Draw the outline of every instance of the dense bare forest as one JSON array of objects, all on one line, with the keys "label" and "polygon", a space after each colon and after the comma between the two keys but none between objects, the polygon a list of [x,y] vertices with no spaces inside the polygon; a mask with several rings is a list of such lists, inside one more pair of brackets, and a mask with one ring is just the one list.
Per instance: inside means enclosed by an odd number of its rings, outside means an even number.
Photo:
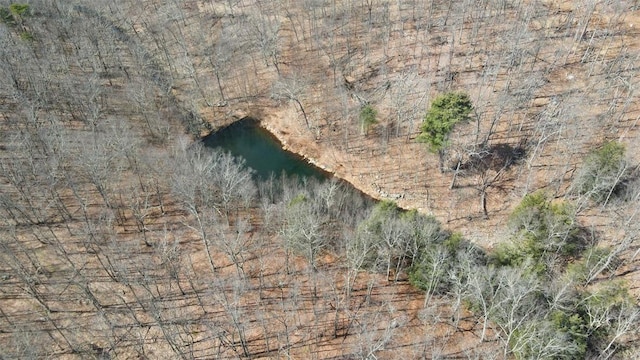
[{"label": "dense bare forest", "polygon": [[[349,0],[260,1],[122,0],[93,1],[1,0],[0,7],[0,215],[0,358],[305,358],[627,359],[640,357],[639,326],[640,182],[638,178],[638,83],[640,7],[637,1]],[[256,118],[289,148],[350,183],[370,197],[337,180],[256,179],[241,159],[202,145],[200,138],[244,117]],[[447,95],[464,99],[461,121],[443,126],[440,114],[448,115]]]}]

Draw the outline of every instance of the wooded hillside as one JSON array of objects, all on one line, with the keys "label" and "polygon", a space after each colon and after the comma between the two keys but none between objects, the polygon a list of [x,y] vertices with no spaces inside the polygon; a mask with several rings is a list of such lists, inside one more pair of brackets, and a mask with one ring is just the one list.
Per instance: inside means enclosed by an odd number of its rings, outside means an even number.
[{"label": "wooded hillside", "polygon": [[[0,261],[0,357],[5,358],[587,358],[637,358],[640,185],[638,178],[638,83],[640,8],[636,1],[581,1],[259,0],[198,1],[184,0],[109,1],[1,0],[0,5]],[[257,183],[239,159],[201,146],[199,138],[248,115],[257,119],[288,147],[382,202],[375,203],[336,181],[300,183],[286,178]],[[437,110],[450,115],[447,93],[464,99],[463,116],[423,143],[420,133],[439,127]]]}]

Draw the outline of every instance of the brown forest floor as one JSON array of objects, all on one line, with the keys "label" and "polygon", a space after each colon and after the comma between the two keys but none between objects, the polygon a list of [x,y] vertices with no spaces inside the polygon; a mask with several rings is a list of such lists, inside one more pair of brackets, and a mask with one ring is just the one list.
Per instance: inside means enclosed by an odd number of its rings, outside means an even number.
[{"label": "brown forest floor", "polygon": [[[380,1],[368,10],[365,2],[227,1],[121,1],[99,10],[148,49],[171,76],[170,93],[184,108],[218,128],[247,115],[257,118],[287,147],[375,198],[395,200],[401,207],[436,216],[446,227],[489,249],[507,237],[506,218],[525,194],[541,189],[580,205],[579,222],[611,246],[630,240],[619,274],[629,281],[634,296],[640,296],[637,200],[601,208],[567,193],[574,173],[590,150],[607,140],[623,141],[632,167],[640,163],[638,128],[640,105],[637,92],[640,49],[640,10],[634,1],[554,1],[486,2],[465,1],[450,9],[446,2]],[[347,300],[342,260],[328,253],[316,273],[299,257],[286,269],[284,252],[276,237],[250,247],[242,274],[222,252],[217,252],[218,272],[212,274],[190,218],[171,195],[167,179],[159,179],[165,209],[151,196],[144,231],[134,222],[135,197],[125,193],[138,180],[124,170],[111,184],[121,212],[114,219],[88,181],[79,186],[80,201],[69,191],[63,195],[74,221],[50,226],[8,227],[7,244],[17,263],[0,264],[3,274],[0,327],[0,342],[20,349],[43,348],[60,357],[81,358],[111,348],[121,358],[175,358],[173,347],[197,357],[240,357],[234,322],[241,318],[253,358],[348,358],[366,355],[378,345],[377,358],[473,357],[500,358],[503,346],[490,330],[487,342],[478,341],[482,326],[473,315],[464,310],[456,327],[450,298],[435,298],[430,306],[424,306],[424,296],[405,282],[394,283],[377,274],[361,273]],[[527,151],[517,163],[501,171],[500,160],[484,171],[465,170],[450,190],[453,171],[439,172],[437,156],[415,141],[420,122],[433,96],[450,89],[470,93],[478,119],[455,129],[450,154],[467,156],[485,136],[492,148],[524,146]],[[104,91],[103,109],[141,125],[140,113],[131,109],[130,98],[146,87],[144,82],[129,93],[129,74],[112,80],[90,78]],[[226,36],[231,44],[233,58],[221,67],[219,87],[208,49]],[[246,25],[268,24],[277,28],[276,55],[257,51],[255,38],[265,29]],[[274,96],[279,81],[299,80],[296,98],[306,108],[308,126],[296,102]],[[359,125],[357,112],[364,100],[379,110],[379,123],[365,133]],[[166,156],[166,142],[140,151],[149,158]],[[181,114],[178,110],[153,113],[157,119],[177,119]],[[81,60],[70,63],[71,73],[91,68]],[[162,100],[166,89],[153,89],[146,96]],[[2,156],[16,144],[2,137]],[[482,213],[481,189],[487,192],[487,217]],[[74,117],[67,127],[87,128]],[[387,350],[384,339],[391,333],[394,339]],[[50,308],[46,310],[35,300],[39,295]],[[85,222],[79,202],[89,209]],[[344,12],[332,18],[332,5]],[[141,239],[146,234],[154,246],[147,246]],[[72,139],[90,138],[89,130]],[[0,184],[0,190],[10,189],[9,181]],[[107,27],[102,20],[90,27]],[[12,116],[2,113],[3,123]]]},{"label": "brown forest floor", "polygon": [[[379,122],[365,135],[360,129],[356,114],[339,107],[353,105],[353,94],[346,103],[327,81],[333,77],[328,57],[304,41],[296,42],[289,22],[282,18],[281,74],[303,73],[311,83],[302,101],[311,113],[311,128],[307,127],[296,104],[284,102],[275,108],[268,98],[219,110],[214,108],[207,120],[218,126],[240,116],[255,116],[290,150],[344,179],[373,197],[395,200],[401,207],[415,209],[435,216],[450,228],[487,247],[492,247],[501,237],[494,234],[523,195],[543,188],[556,197],[564,197],[574,172],[590,150],[608,140],[618,140],[627,145],[630,162],[636,165],[640,160],[637,123],[640,116],[640,107],[634,87],[638,80],[636,65],[640,48],[640,9],[615,15],[613,5],[598,4],[590,15],[571,1],[542,3],[524,2],[519,9],[508,9],[502,14],[490,14],[481,24],[494,24],[471,43],[470,39],[474,23],[466,18],[458,26],[454,39],[441,39],[450,35],[437,27],[426,33],[415,31],[415,24],[408,20],[389,34],[387,45],[369,44],[366,65],[343,75],[359,85],[380,113]],[[480,194],[483,176],[492,180],[499,168],[493,168],[485,173],[462,172],[454,189],[450,189],[453,172],[440,173],[436,156],[414,140],[428,101],[416,97],[430,97],[444,90],[466,91],[474,99],[479,125],[474,122],[458,127],[452,141],[452,153],[473,150],[474,138],[486,137],[493,120],[495,125],[489,137],[489,145],[526,146],[527,152],[518,164],[503,171],[487,188],[488,218],[483,217]],[[399,87],[394,80],[416,71],[406,98],[421,105],[414,116],[398,124],[395,120],[392,90],[378,90],[388,82]],[[530,16],[525,39],[513,45],[525,53],[518,68],[507,67],[500,55],[512,55],[498,44],[515,35],[513,25],[523,11],[542,12]],[[419,56],[421,44],[444,40],[444,45],[429,47],[427,55]],[[443,79],[448,71],[457,74],[452,82]],[[584,35],[577,41],[578,25],[584,25]],[[390,17],[401,17],[391,4]],[[513,93],[530,91],[520,99]],[[491,78],[484,78],[489,70],[494,71]],[[263,76],[274,77],[266,68]],[[449,59],[452,41],[456,46]],[[367,32],[366,27],[353,30]],[[364,46],[363,41],[352,46]]]},{"label": "brown forest floor", "polygon": [[[640,101],[636,88],[640,77],[637,66],[640,60],[640,10],[631,2],[522,1],[500,9],[454,6],[453,12],[444,5],[423,9],[423,16],[416,16],[399,2],[383,2],[377,6],[388,10],[389,27],[384,20],[367,21],[366,16],[352,18],[349,24],[329,25],[320,40],[312,36],[315,24],[297,4],[285,2],[287,17],[277,9],[260,8],[263,17],[279,23],[279,70],[252,60],[254,96],[219,108],[202,106],[203,117],[217,127],[244,116],[256,117],[290,150],[349,182],[374,198],[395,200],[399,206],[435,216],[446,226],[488,249],[507,238],[506,219],[525,194],[542,189],[554,197],[578,202],[580,224],[598,234],[602,245],[615,246],[626,241],[633,242],[624,255],[629,263],[621,270],[635,295],[640,297],[640,269],[637,258],[639,226],[636,217],[636,201],[603,208],[591,206],[567,193],[576,170],[590,151],[606,141],[616,140],[626,144],[628,160],[632,167],[640,163],[638,122],[640,118]],[[414,140],[429,100],[442,91],[466,91],[474,101],[477,120],[457,128],[452,138],[451,154],[467,154],[481,138],[488,137],[488,146],[524,146],[527,152],[515,165],[501,171],[500,162],[485,172],[463,171],[451,190],[453,171],[439,172],[437,157]],[[295,101],[273,101],[271,83],[280,77],[301,79],[306,84],[298,97],[310,118],[308,127]],[[358,121],[359,99],[369,101],[379,112],[379,123],[364,134]],[[488,216],[482,214],[481,188],[485,187]],[[250,16],[257,10],[250,4],[237,8]],[[238,86],[229,85],[228,90],[242,96]],[[330,14],[330,9],[322,6],[315,11]],[[199,11],[212,11],[202,2]],[[241,83],[232,77],[228,84]]]},{"label": "brown forest floor", "polygon": [[[423,31],[425,18],[413,19],[393,3],[388,3],[392,29],[383,31],[364,22],[351,29],[355,41],[328,37],[319,44],[305,35],[305,24],[291,24],[288,17],[272,16],[280,22],[281,44],[279,72],[284,77],[303,77],[308,85],[299,97],[311,119],[308,127],[296,103],[284,101],[275,104],[266,96],[209,112],[204,108],[205,118],[217,127],[244,115],[258,118],[288,149],[344,179],[374,198],[395,200],[401,207],[433,215],[448,228],[489,249],[508,237],[505,224],[509,214],[525,194],[542,189],[554,197],[578,201],[583,208],[585,199],[574,199],[567,192],[574,174],[589,151],[612,139],[626,144],[629,163],[634,166],[640,163],[638,122],[640,118],[640,103],[636,87],[640,78],[637,67],[640,51],[640,11],[629,2],[605,3],[580,3],[568,1],[525,2],[499,11],[486,10],[476,18],[472,11],[450,21],[454,25],[442,26],[447,7],[431,12],[433,26]],[[501,170],[500,162],[485,172],[463,171],[451,190],[453,171],[439,172],[437,156],[415,141],[420,121],[432,95],[449,90],[468,92],[474,101],[478,121],[457,127],[452,139],[451,154],[464,154],[474,150],[478,140],[488,136],[488,146],[523,146],[527,151],[516,165]],[[614,246],[638,237],[640,230],[635,219],[636,202],[605,208],[586,208],[578,212],[579,223],[599,234],[602,245]],[[640,246],[633,240],[624,257],[630,261],[622,271],[636,295],[640,295],[637,251]],[[362,96],[379,111],[379,122],[365,134],[358,125],[357,110]],[[338,49],[336,58],[345,57],[349,46],[355,48],[355,55],[349,57],[354,63],[335,72],[326,49]],[[266,83],[279,76],[268,66],[255,74]],[[480,193],[485,187],[488,216],[484,217]],[[270,94],[271,88],[256,88],[255,94]],[[340,89],[347,80],[353,87],[351,91]],[[411,114],[396,117],[399,108]]]}]

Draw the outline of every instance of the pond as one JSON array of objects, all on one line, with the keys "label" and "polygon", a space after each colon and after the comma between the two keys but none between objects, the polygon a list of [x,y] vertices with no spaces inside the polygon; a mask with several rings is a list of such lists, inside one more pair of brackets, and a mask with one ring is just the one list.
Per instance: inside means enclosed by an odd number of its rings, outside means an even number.
[{"label": "pond", "polygon": [[259,180],[265,180],[274,175],[278,176],[283,173],[289,176],[306,177],[314,177],[318,179],[325,179],[332,178],[331,174],[315,166],[297,154],[284,150],[280,142],[268,131],[260,126],[256,120],[249,118],[244,118],[204,138],[205,146],[222,148],[235,156],[245,158],[247,166],[255,170],[255,177]]}]

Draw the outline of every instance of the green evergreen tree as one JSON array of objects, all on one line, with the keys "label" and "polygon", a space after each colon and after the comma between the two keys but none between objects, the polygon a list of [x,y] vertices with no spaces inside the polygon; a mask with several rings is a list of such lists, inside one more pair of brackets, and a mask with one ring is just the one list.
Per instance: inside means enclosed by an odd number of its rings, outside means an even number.
[{"label": "green evergreen tree", "polygon": [[359,116],[363,131],[366,134],[372,126],[378,122],[377,117],[377,112],[372,106],[368,104],[363,107],[362,108]]},{"label": "green evergreen tree", "polygon": [[421,142],[428,144],[430,151],[439,153],[441,169],[442,171],[443,165],[444,154],[449,142],[449,136],[457,123],[463,122],[467,121],[473,109],[471,101],[468,95],[464,93],[454,92],[448,92],[435,98],[425,116],[425,118],[421,126],[421,132],[417,139]]}]

